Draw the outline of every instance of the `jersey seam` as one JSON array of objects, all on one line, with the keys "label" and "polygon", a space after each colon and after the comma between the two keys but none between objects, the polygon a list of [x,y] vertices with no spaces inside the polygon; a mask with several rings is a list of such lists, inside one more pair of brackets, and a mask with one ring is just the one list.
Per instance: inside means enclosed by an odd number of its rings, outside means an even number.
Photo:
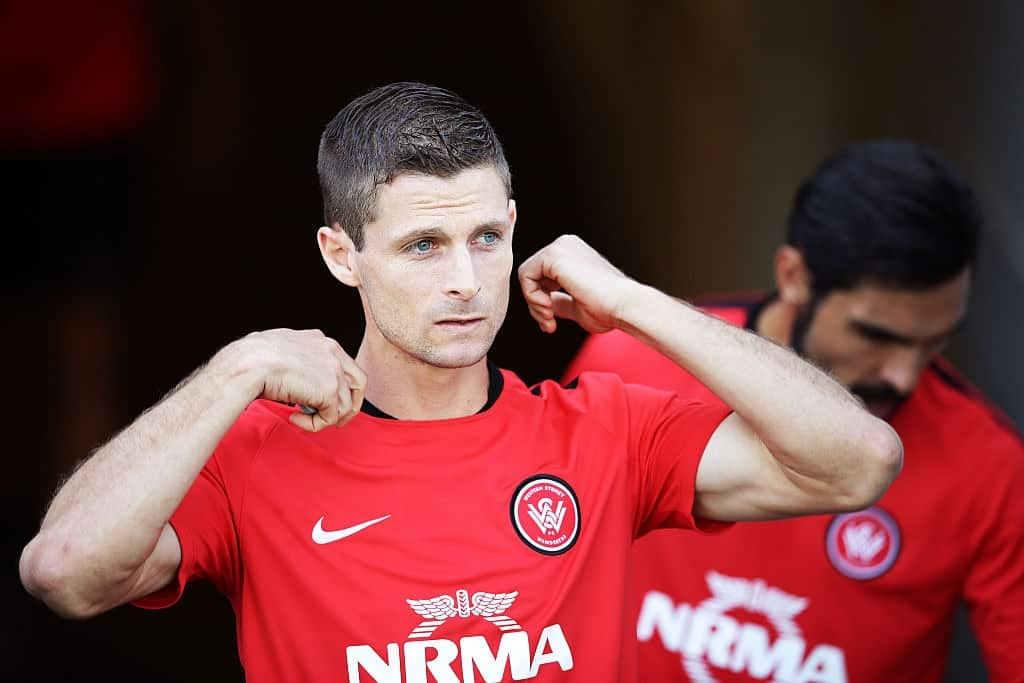
[{"label": "jersey seam", "polygon": [[[285,422],[276,415],[271,414],[275,421],[249,461],[249,467],[240,497],[238,514],[236,540],[236,550],[238,558],[238,578],[239,598],[241,598],[242,585],[244,581],[244,565],[242,561],[242,537],[248,489],[251,483],[256,462],[277,430]],[[236,608],[241,610],[241,603]]]},{"label": "jersey seam", "polygon": [[929,364],[926,370],[933,374],[940,383],[958,395],[960,399],[981,411],[997,431],[1005,433],[1024,448],[1024,438],[1006,413],[992,402],[987,396],[968,380],[959,376],[956,369],[948,360],[940,357]]}]

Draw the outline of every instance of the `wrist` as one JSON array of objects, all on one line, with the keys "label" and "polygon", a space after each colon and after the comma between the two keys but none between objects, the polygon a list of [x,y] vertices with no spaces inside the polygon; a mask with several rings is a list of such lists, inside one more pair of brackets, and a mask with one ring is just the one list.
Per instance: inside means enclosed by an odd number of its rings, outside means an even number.
[{"label": "wrist", "polygon": [[612,306],[612,317],[615,327],[634,336],[638,332],[646,327],[647,319],[656,314],[658,297],[667,298],[667,296],[655,288],[637,281],[629,279],[620,290],[617,296],[617,301]]},{"label": "wrist", "polygon": [[237,340],[224,347],[211,358],[206,369],[212,380],[231,392],[236,393],[248,403],[256,399],[263,393],[266,377],[265,364],[260,361],[260,353],[255,347],[251,335]]}]

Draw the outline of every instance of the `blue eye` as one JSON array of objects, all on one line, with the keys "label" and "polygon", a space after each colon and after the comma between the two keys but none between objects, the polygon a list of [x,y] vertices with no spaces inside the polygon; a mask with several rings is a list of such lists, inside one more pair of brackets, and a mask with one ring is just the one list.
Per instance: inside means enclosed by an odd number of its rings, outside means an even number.
[{"label": "blue eye", "polygon": [[429,239],[421,239],[414,242],[410,245],[410,249],[415,253],[422,254],[428,253],[433,246],[433,241]]},{"label": "blue eye", "polygon": [[496,243],[499,239],[499,235],[495,232],[485,232],[481,237],[482,242],[488,245]]}]

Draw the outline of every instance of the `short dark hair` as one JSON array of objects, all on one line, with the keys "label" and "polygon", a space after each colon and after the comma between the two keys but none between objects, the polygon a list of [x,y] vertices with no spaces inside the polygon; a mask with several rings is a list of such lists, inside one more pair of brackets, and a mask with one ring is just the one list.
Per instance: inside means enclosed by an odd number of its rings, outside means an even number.
[{"label": "short dark hair", "polygon": [[397,82],[374,89],[348,103],[326,127],[321,138],[317,165],[327,225],[339,224],[351,238],[357,251],[364,246],[364,224],[373,220],[378,187],[404,173],[418,173],[447,178],[472,167],[493,164],[504,183],[507,195],[511,197],[511,176],[502,146],[491,125],[480,111],[451,91],[417,82]]},{"label": "short dark hair", "polygon": [[814,291],[819,294],[871,284],[901,289],[923,289],[948,281],[974,262],[981,218],[975,195],[953,166],[928,147],[904,140],[875,140],[847,146],[821,165],[800,187],[795,197],[788,227],[787,242],[800,250],[812,275]]}]

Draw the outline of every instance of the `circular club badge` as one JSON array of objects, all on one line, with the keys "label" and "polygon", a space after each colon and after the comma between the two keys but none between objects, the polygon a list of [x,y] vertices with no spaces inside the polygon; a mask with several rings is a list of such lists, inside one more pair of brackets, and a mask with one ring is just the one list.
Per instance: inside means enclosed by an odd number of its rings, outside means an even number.
[{"label": "circular club badge", "polygon": [[896,561],[900,549],[901,539],[899,528],[891,515],[876,506],[864,510],[836,516],[829,525],[826,538],[826,549],[829,560],[838,571],[848,577],[858,580],[868,580],[876,578],[888,571]]},{"label": "circular club badge", "polygon": [[510,504],[511,521],[517,533],[527,546],[541,554],[556,555],[567,552],[577,540],[580,527],[580,514],[578,498],[568,483],[552,475],[540,474],[526,479],[517,487]]}]

